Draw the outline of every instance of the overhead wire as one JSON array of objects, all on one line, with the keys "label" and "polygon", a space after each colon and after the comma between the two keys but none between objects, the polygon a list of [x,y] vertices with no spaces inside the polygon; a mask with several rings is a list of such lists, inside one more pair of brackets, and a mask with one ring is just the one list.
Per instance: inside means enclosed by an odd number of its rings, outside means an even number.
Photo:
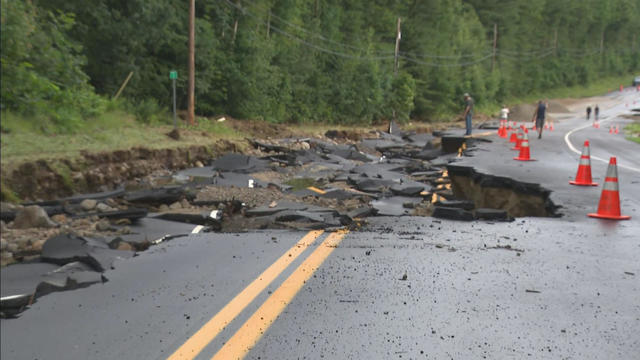
[{"label": "overhead wire", "polygon": [[[601,49],[586,49],[549,47],[533,50],[515,50],[496,48],[495,52],[491,49],[474,54],[442,55],[425,53],[419,54],[403,51],[398,52],[399,59],[421,65],[433,67],[464,67],[479,64],[486,61],[494,56],[516,61],[530,61],[544,58],[554,54],[563,52],[571,57],[580,58],[600,53]],[[321,52],[344,58],[362,61],[376,61],[391,60],[395,58],[395,52],[378,52],[370,53],[371,50],[343,43],[329,39],[322,35],[306,29],[296,24],[290,22],[270,12],[270,17],[312,37],[342,47],[370,54],[366,56],[350,54],[325,47],[306,40],[274,25],[269,22],[265,22],[262,17],[243,7],[228,0],[223,0],[226,4],[254,18],[259,22],[267,26],[275,32],[306,46]],[[470,61],[450,63],[442,63],[430,61],[424,61],[424,59],[440,59],[444,60],[467,59],[476,58]],[[245,0],[258,8],[255,2]]]}]

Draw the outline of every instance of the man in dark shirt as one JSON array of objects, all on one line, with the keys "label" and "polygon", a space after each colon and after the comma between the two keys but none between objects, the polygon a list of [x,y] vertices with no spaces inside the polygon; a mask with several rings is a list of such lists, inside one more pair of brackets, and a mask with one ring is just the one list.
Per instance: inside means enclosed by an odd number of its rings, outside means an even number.
[{"label": "man in dark shirt", "polygon": [[465,109],[463,115],[465,119],[466,127],[466,131],[465,135],[471,135],[472,131],[472,117],[474,104],[473,100],[468,93],[464,94],[465,105]]},{"label": "man in dark shirt", "polygon": [[546,105],[541,99],[538,103],[538,104],[534,113],[533,120],[534,122],[535,120],[536,127],[538,131],[538,139],[541,139],[541,136],[543,129],[545,121],[545,115],[547,106]]}]

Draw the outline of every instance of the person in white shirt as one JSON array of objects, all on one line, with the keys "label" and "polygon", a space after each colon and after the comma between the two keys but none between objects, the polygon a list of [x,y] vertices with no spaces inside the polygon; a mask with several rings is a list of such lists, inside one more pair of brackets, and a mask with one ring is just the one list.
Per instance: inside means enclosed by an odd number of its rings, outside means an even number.
[{"label": "person in white shirt", "polygon": [[506,105],[503,105],[501,110],[500,111],[500,120],[505,122],[505,125],[509,125],[508,122],[508,116],[510,111]]}]

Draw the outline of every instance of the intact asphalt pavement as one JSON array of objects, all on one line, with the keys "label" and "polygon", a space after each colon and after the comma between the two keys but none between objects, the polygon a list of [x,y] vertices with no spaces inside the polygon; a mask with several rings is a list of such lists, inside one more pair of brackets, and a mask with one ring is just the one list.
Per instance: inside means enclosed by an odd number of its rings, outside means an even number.
[{"label": "intact asphalt pavement", "polygon": [[[638,145],[608,131],[610,125],[631,121],[620,117],[640,95],[630,91],[609,95],[616,104],[602,109],[602,127],[578,129],[588,123],[580,116],[566,117],[539,140],[529,133],[533,162],[516,162],[508,141],[493,135],[490,143],[480,143],[456,164],[473,166],[476,171],[538,184],[552,191],[551,200],[560,207],[561,218],[519,218],[512,222],[462,222],[423,217],[371,217],[361,230],[341,233],[266,231],[236,234],[198,233],[164,242],[130,259],[120,260],[115,268],[106,272],[108,282],[72,291],[53,293],[40,299],[17,319],[0,319],[1,359],[209,359],[213,358],[286,359],[479,359],[636,359],[640,351],[640,171],[640,155]],[[609,156],[618,156],[621,208],[631,221],[611,221],[588,218],[585,214],[596,211]],[[580,152],[585,139],[591,142],[591,154],[606,161],[592,159],[592,174],[599,187],[577,187],[567,184],[575,175],[580,155],[571,150],[567,142]]]}]

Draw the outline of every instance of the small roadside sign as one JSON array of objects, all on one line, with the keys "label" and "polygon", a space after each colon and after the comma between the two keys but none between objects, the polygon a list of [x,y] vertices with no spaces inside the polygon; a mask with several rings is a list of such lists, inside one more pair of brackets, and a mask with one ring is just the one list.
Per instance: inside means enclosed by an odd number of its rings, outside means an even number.
[{"label": "small roadside sign", "polygon": [[178,72],[175,70],[171,70],[170,73],[170,79],[174,79],[174,80],[178,78]]}]

